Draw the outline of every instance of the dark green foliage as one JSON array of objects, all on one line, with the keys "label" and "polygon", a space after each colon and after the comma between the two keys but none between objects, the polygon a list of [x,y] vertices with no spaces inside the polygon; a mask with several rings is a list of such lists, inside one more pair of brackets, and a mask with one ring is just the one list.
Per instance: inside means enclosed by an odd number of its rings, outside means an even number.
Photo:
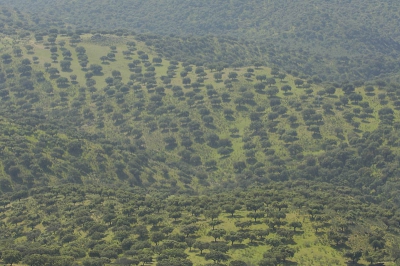
[{"label": "dark green foliage", "polygon": [[2,260],[7,264],[9,264],[12,266],[12,264],[17,263],[22,260],[22,256],[20,252],[16,250],[3,250],[1,256]]},{"label": "dark green foliage", "polygon": [[[214,263],[229,262],[230,246],[246,250],[265,245],[269,246],[260,265],[285,264],[299,247],[295,240],[311,227],[322,245],[327,243],[355,263],[361,256],[355,243],[362,240],[365,260],[377,262],[392,253],[387,250],[394,247],[390,238],[398,232],[398,167],[399,161],[398,84],[388,80],[379,80],[364,88],[364,82],[321,84],[337,71],[321,67],[325,59],[312,56],[312,48],[290,52],[288,47],[277,48],[247,39],[246,43],[227,37],[163,37],[148,35],[131,36],[127,31],[101,32],[61,27],[34,33],[41,43],[31,49],[5,46],[0,67],[0,87],[2,122],[0,133],[2,176],[0,180],[1,202],[0,240],[2,251],[19,250],[22,262],[31,265],[70,265],[74,263],[86,265],[130,264],[191,265],[187,252],[196,252]],[[354,58],[361,55],[352,54],[347,58],[330,57],[331,66],[341,65],[339,80],[351,79]],[[93,58],[89,47],[96,47],[97,42],[110,42],[102,53]],[[300,68],[300,72],[286,67],[265,68],[269,61],[275,64]],[[331,74],[320,77],[313,75],[316,67]],[[34,57],[23,54],[38,51],[42,46],[47,47]],[[1,9],[0,24],[8,16]],[[4,31],[15,29],[7,21]],[[13,17],[23,17],[16,11],[10,11]],[[370,231],[372,227],[382,228],[383,232]],[[241,261],[230,261],[232,265],[244,265]],[[355,69],[362,76],[368,70]],[[297,38],[302,39],[306,33],[298,32]],[[125,6],[122,1],[114,7]],[[117,69],[120,64],[129,67]]]},{"label": "dark green foliage", "polygon": [[[128,32],[115,30],[121,28],[166,35],[179,33],[183,35],[191,34],[195,36],[213,34],[217,36],[225,35],[232,36],[228,38],[221,37],[217,39],[205,37],[201,38],[191,37],[182,42],[173,37],[159,38],[153,35],[146,35],[142,38],[169,56],[174,55],[178,58],[196,59],[210,65],[209,59],[219,63],[222,57],[214,55],[224,50],[222,60],[239,66],[243,60],[250,59],[260,62],[260,51],[267,51],[270,62],[288,70],[297,69],[293,73],[300,71],[310,76],[315,84],[322,79],[338,80],[359,79],[361,74],[365,78],[377,77],[383,74],[398,72],[398,66],[390,54],[398,51],[397,45],[399,40],[388,32],[396,32],[396,10],[399,2],[391,1],[384,5],[378,5],[379,19],[367,15],[375,10],[377,5],[373,2],[366,4],[360,0],[348,2],[342,4],[317,0],[308,0],[304,3],[284,3],[274,0],[269,6],[262,2],[245,2],[236,0],[231,3],[199,3],[192,1],[177,3],[170,1],[160,4],[153,0],[143,4],[139,1],[123,1],[115,5],[110,0],[103,0],[94,7],[86,0],[77,5],[70,5],[68,1],[60,1],[50,6],[44,1],[38,1],[34,4],[21,0],[15,1],[7,0],[5,3],[33,13],[35,22],[44,21],[34,26],[39,27],[60,23],[76,24],[77,28],[107,29],[121,36]],[[256,44],[243,43],[236,41],[232,37],[255,40]],[[211,52],[200,45],[193,45],[193,43],[205,43],[209,47],[214,47]],[[42,31],[34,35],[38,41],[43,39]],[[79,34],[71,34],[71,41],[79,40]],[[318,6],[318,11],[306,9],[308,6]],[[287,29],[296,24],[296,31],[292,32]],[[274,77],[284,79],[277,70]],[[379,67],[373,62],[383,58]],[[312,27],[320,21],[325,21],[318,27]],[[238,42],[232,50],[232,41]],[[298,64],[293,64],[290,59],[297,60]],[[190,19],[185,13],[194,14]],[[328,14],[324,10],[336,10]],[[141,54],[145,61],[147,54]],[[351,27],[341,26],[340,22]],[[211,69],[218,69],[215,64]],[[26,22],[21,25],[29,27]],[[109,20],[101,19],[108,16]],[[53,43],[55,38],[49,38]],[[206,56],[200,54],[204,52]]]}]

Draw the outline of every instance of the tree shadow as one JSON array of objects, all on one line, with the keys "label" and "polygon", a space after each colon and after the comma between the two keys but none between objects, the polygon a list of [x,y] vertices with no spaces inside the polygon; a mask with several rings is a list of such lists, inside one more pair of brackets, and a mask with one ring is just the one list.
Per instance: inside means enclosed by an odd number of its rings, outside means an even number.
[{"label": "tree shadow", "polygon": [[304,233],[304,231],[303,230],[300,230],[292,232],[296,235],[303,235]]},{"label": "tree shadow", "polygon": [[335,115],[335,113],[333,111],[329,110],[325,110],[324,113],[326,115]]},{"label": "tree shadow", "polygon": [[286,261],[281,265],[286,266],[294,266],[299,264],[296,262],[290,261]]},{"label": "tree shadow", "polygon": [[340,251],[349,249],[351,248],[344,243],[337,245],[332,245],[332,248],[338,251]]},{"label": "tree shadow", "polygon": [[345,138],[342,134],[338,134],[337,136],[336,134],[336,137],[342,140],[345,140]]},{"label": "tree shadow", "polygon": [[[360,264],[356,262],[354,263],[351,261],[346,262],[346,265],[349,266],[362,266],[365,264]],[[372,265],[374,265],[373,263]]]},{"label": "tree shadow", "polygon": [[177,146],[177,144],[172,144],[174,145],[167,145],[166,144],[165,149],[169,151],[171,150],[174,150]]},{"label": "tree shadow", "polygon": [[32,73],[30,72],[24,72],[26,73],[22,73],[21,72],[20,77],[31,77]]},{"label": "tree shadow", "polygon": [[214,129],[216,129],[215,125],[211,124],[205,124],[204,126],[210,129],[216,130]]},{"label": "tree shadow", "polygon": [[322,139],[322,137],[320,133],[313,133],[312,136],[314,139]]},{"label": "tree shadow", "polygon": [[249,241],[248,246],[257,247],[264,244],[261,242],[261,244],[257,241],[252,241],[254,242],[250,242]]},{"label": "tree shadow", "polygon": [[68,84],[58,84],[57,87],[60,88],[67,88],[71,86]]},{"label": "tree shadow", "polygon": [[255,165],[253,164],[257,163],[257,159],[253,157],[252,158],[248,158],[246,159],[246,163],[250,164],[251,165]]},{"label": "tree shadow", "polygon": [[233,245],[230,245],[231,250],[232,249],[244,249],[248,246],[246,245],[241,243],[235,244],[235,242]]},{"label": "tree shadow", "polygon": [[255,106],[258,104],[253,100],[247,100],[249,101],[245,102],[251,106]]},{"label": "tree shadow", "polygon": [[118,126],[126,122],[126,120],[124,119],[118,119],[120,120],[116,120],[114,123],[115,126]]},{"label": "tree shadow", "polygon": [[205,143],[205,139],[203,138],[195,138],[194,141],[199,144],[204,144]]},{"label": "tree shadow", "polygon": [[242,106],[236,106],[236,110],[239,111],[248,111],[249,110],[246,106],[240,105]]},{"label": "tree shadow", "polygon": [[154,232],[155,231],[159,231],[161,227],[156,225],[154,225],[150,228],[151,229],[149,230]]},{"label": "tree shadow", "polygon": [[122,180],[126,180],[130,177],[123,171],[117,171],[116,173],[119,179]]},{"label": "tree shadow", "polygon": [[210,167],[205,170],[208,172],[212,172],[218,170],[218,168],[216,167]]},{"label": "tree shadow", "polygon": [[338,97],[338,96],[333,94],[329,95],[329,94],[325,96],[329,98],[333,98],[337,99]]}]

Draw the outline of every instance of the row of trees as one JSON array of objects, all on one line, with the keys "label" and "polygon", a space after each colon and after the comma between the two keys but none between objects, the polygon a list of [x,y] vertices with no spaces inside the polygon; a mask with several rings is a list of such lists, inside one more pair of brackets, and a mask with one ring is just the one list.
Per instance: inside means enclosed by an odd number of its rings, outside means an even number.
[{"label": "row of trees", "polygon": [[[387,259],[396,260],[399,249],[394,242],[389,249],[387,239],[398,230],[399,213],[390,211],[391,206],[362,203],[363,195],[357,192],[350,192],[344,187],[340,188],[320,183],[300,181],[269,185],[246,190],[238,189],[228,192],[212,192],[208,195],[190,196],[186,193],[170,197],[170,191],[145,192],[138,189],[129,191],[124,188],[114,189],[96,186],[77,186],[45,187],[32,190],[28,193],[14,193],[1,198],[2,211],[6,214],[2,224],[1,239],[8,238],[8,246],[2,252],[3,261],[10,264],[22,261],[30,265],[36,265],[42,263],[67,263],[72,266],[73,261],[82,261],[84,265],[103,265],[110,262],[124,265],[155,262],[159,265],[167,265],[177,259],[188,265],[196,262],[190,260],[187,252],[195,252],[206,261],[240,263],[230,258],[230,250],[239,248],[248,249],[255,245],[264,245],[268,248],[258,265],[277,265],[291,259],[301,247],[296,245],[297,236],[307,230],[314,230],[322,240],[329,240],[324,244],[345,248],[342,255],[355,263],[362,258],[374,263]],[[377,223],[385,230],[373,230],[371,226]],[[24,235],[28,241],[24,243],[14,241]],[[363,229],[368,235],[367,239],[357,233]],[[354,198],[350,205],[345,196],[350,194]],[[288,222],[289,214],[297,219]],[[350,237],[358,240],[349,242]],[[390,224],[389,220],[398,222]],[[242,258],[249,261],[253,258]]]},{"label": "row of trees", "polygon": [[[133,59],[128,65],[132,72],[129,83],[121,83],[121,71],[113,70],[110,77],[105,78],[107,83],[104,93],[97,90],[94,77],[102,74],[103,66],[94,64],[83,70],[88,87],[71,87],[79,92],[75,97],[71,97],[69,90],[58,90],[60,98],[51,103],[51,107],[70,102],[64,113],[55,110],[50,113],[56,122],[62,116],[74,127],[78,127],[85,123],[91,123],[95,117],[98,129],[103,129],[108,118],[122,135],[133,136],[136,140],[130,143],[141,149],[147,148],[142,137],[147,131],[161,133],[167,149],[172,150],[181,158],[174,169],[169,169],[173,174],[179,171],[179,180],[187,184],[191,183],[194,176],[201,177],[211,175],[218,169],[218,163],[215,159],[205,160],[198,144],[206,143],[223,158],[228,158],[233,152],[236,128],[231,128],[232,136],[221,138],[218,132],[222,127],[220,123],[232,124],[242,111],[251,121],[248,136],[242,137],[243,153],[244,157],[231,164],[231,171],[237,171],[236,178],[239,183],[246,185],[254,181],[283,180],[299,176],[311,178],[317,178],[320,169],[331,170],[333,166],[329,166],[318,158],[317,168],[310,169],[302,154],[305,149],[299,138],[296,128],[303,121],[315,138],[323,137],[324,118],[335,112],[342,112],[344,119],[356,129],[360,127],[360,119],[370,119],[374,111],[370,106],[369,99],[365,99],[358,93],[354,93],[356,84],[334,84],[316,92],[303,84],[300,88],[294,88],[287,84],[282,86],[284,98],[280,98],[276,87],[271,85],[266,91],[267,97],[263,96],[263,91],[257,91],[258,87],[270,85],[264,83],[268,80],[267,74],[253,74],[257,82],[248,87],[237,87],[238,70],[225,72],[232,85],[222,92],[204,79],[207,69],[223,71],[219,66],[196,67],[186,64],[182,64],[181,76],[197,76],[196,86],[172,86],[158,83],[174,79],[180,63],[171,60],[168,67],[167,76],[157,77],[155,70],[160,63],[160,58],[154,58],[151,64],[143,51],[136,51],[134,43],[126,46],[137,59]],[[17,104],[22,112],[33,109],[35,102],[40,102],[39,87],[48,85],[44,75],[41,83],[31,71],[20,79],[21,88],[12,88],[11,95],[20,99]],[[307,165],[306,169],[297,169],[293,172],[288,171],[282,162],[285,156],[275,154],[277,150],[273,145],[276,140],[279,135],[279,142],[287,144],[287,155],[298,160],[300,165]],[[354,138],[345,152],[352,153],[357,150],[357,135],[343,136],[343,132],[339,127],[334,130],[338,140],[326,140],[319,149],[341,147],[340,138]],[[131,167],[124,167],[120,162],[112,163],[111,171],[115,171],[120,179],[132,179],[132,183],[137,183],[136,179],[139,174]],[[29,164],[18,164],[13,168],[5,167],[6,172],[11,174],[13,183],[31,171]],[[395,165],[397,161],[391,160],[385,163],[378,151],[377,158],[351,168],[357,171],[362,167],[372,167],[375,163],[384,168]],[[392,125],[394,118],[395,110],[389,106],[377,111],[382,124]],[[314,105],[304,110],[304,105],[290,97],[289,91],[305,91],[303,101],[311,100]],[[48,62],[45,67],[50,76],[54,76],[59,86],[67,84],[66,77],[58,77],[59,71]],[[47,155],[40,159],[40,168],[32,173],[37,173],[42,170],[51,171],[54,163]],[[78,167],[79,174],[70,175],[80,182],[76,176],[85,175],[98,169],[88,162],[85,167]],[[19,68],[32,66],[31,60],[15,58]],[[64,61],[70,62],[72,53],[59,43],[59,48],[64,54]],[[270,74],[272,80],[286,79],[276,67]],[[396,101],[396,86],[389,86],[387,94],[392,101]],[[84,46],[79,46],[74,49],[77,56],[82,58],[86,56]],[[9,92],[6,88],[3,92],[5,100],[13,101]],[[392,130],[390,145],[395,145],[397,138]],[[340,88],[346,95],[337,99],[335,94]],[[335,164],[337,171],[346,165],[347,161]],[[45,89],[51,98],[54,93],[54,88],[49,87]],[[251,74],[261,66],[256,65],[245,72]],[[323,115],[315,111],[320,105],[325,109]],[[4,180],[4,190],[10,190],[10,183]],[[345,182],[345,172],[335,179]],[[382,89],[387,85],[379,81],[377,90]],[[260,103],[260,97],[265,97],[269,104]],[[331,180],[336,173],[330,172],[327,179]],[[292,129],[282,127],[288,121]],[[299,86],[302,80],[296,78],[295,83]],[[371,179],[362,178],[366,182],[371,185]],[[77,75],[73,75],[70,80],[77,80]],[[135,102],[128,100],[134,94]],[[301,117],[292,113],[301,111]],[[62,155],[56,155],[56,160],[62,159]],[[271,166],[275,166],[272,171],[267,168]],[[236,170],[235,163],[241,166]],[[6,81],[12,80],[4,75]],[[98,157],[97,163],[104,159]],[[168,104],[172,95],[172,104]],[[373,186],[381,186],[375,182]],[[350,112],[350,106],[355,107]],[[89,101],[92,107],[88,107]]]}]

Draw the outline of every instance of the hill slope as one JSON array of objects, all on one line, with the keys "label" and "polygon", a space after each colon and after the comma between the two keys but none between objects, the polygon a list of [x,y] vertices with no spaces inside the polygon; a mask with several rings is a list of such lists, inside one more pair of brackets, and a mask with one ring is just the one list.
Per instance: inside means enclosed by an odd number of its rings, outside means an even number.
[{"label": "hill slope", "polygon": [[[155,263],[159,265],[199,265],[225,261],[231,265],[322,265],[342,265],[348,260],[393,265],[398,256],[399,212],[399,130],[400,84],[384,82],[324,83],[316,77],[298,76],[295,72],[267,66],[257,61],[245,67],[241,64],[225,64],[212,58],[234,59],[235,52],[243,60],[252,52],[251,47],[230,38],[160,38],[149,35],[90,33],[53,28],[34,32],[28,30],[33,24],[28,20],[23,28],[14,26],[23,18],[15,11],[3,12],[6,32],[2,32],[0,62],[0,199],[0,245],[3,263],[22,262],[29,265],[72,265],[77,262],[86,265]],[[208,50],[208,56],[189,59],[184,54],[195,54],[196,49]],[[163,47],[163,42],[171,44],[178,39],[180,46]],[[179,54],[176,48],[189,49]]]},{"label": "hill slope", "polygon": [[[386,184],[397,183],[398,147],[398,85],[385,83],[369,84],[315,85],[312,80],[304,80],[293,77],[278,70],[262,67],[227,69],[219,65],[209,65],[210,69],[162,59],[153,53],[151,48],[132,38],[107,35],[86,35],[68,37],[44,37],[52,42],[36,42],[26,39],[12,49],[5,50],[1,64],[3,104],[1,110],[4,121],[4,193],[13,186],[33,186],[40,183],[79,182],[100,179],[104,182],[127,182],[133,185],[143,184],[172,187],[179,185],[194,188],[213,185],[246,186],[255,182],[266,183],[301,178],[332,182],[356,187],[370,193],[383,189],[393,189]],[[15,141],[22,151],[18,152],[8,144]],[[396,194],[386,193],[387,198]],[[40,173],[48,178],[40,179]]]},{"label": "hill slope", "polygon": [[27,265],[45,264],[68,265],[134,265],[142,264],[169,265],[217,265],[289,265],[343,265],[352,261],[365,265],[369,262],[383,262],[390,266],[398,256],[399,244],[397,239],[399,216],[383,206],[364,203],[359,195],[341,187],[323,186],[317,183],[300,181],[276,184],[243,190],[235,190],[225,193],[217,192],[207,193],[201,196],[184,194],[171,196],[159,190],[145,193],[141,190],[117,189],[95,186],[65,186],[34,189],[28,193],[15,195],[10,199],[2,197],[0,244],[4,264],[21,261]]},{"label": "hill slope", "polygon": [[[246,40],[255,40],[263,46],[274,46],[277,52],[270,55],[270,62],[282,67],[293,68],[308,75],[319,75],[320,78],[332,80],[337,79],[345,80],[370,79],[399,72],[399,64],[395,58],[399,55],[400,46],[399,25],[399,1],[393,1],[329,1],[315,0],[291,1],[263,1],[259,0],[245,1],[181,1],[175,0],[161,1],[112,1],[108,0],[94,1],[60,1],[55,2],[42,0],[33,2],[24,0],[3,1],[3,4],[19,8],[22,11],[31,13],[31,17],[39,27],[58,26],[65,24],[75,26],[79,28],[113,30],[121,28],[139,32],[166,35],[171,34],[181,36],[225,35]],[[288,60],[289,50],[292,58]]]}]

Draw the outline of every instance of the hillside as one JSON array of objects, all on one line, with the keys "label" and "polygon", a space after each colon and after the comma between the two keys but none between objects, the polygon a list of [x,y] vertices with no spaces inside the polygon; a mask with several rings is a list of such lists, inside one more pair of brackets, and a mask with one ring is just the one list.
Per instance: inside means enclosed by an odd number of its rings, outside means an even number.
[{"label": "hillside", "polygon": [[[37,29],[38,24],[17,11],[2,9],[1,20],[4,24],[0,46],[0,228],[0,246],[3,263],[21,262],[27,265],[127,265],[153,262],[157,265],[221,265],[331,265],[380,263],[396,265],[399,252],[399,172],[400,84],[386,80],[347,82],[330,82],[265,63],[262,51],[229,37],[159,37],[149,34],[130,34],[124,31],[108,32],[60,29],[54,25],[49,29]],[[257,55],[258,61],[249,60],[249,54]],[[196,49],[204,51],[196,56]]]},{"label": "hillside", "polygon": [[[398,148],[398,95],[398,85],[381,82],[374,84],[337,84],[315,85],[312,80],[303,80],[274,69],[259,66],[246,68],[229,69],[219,65],[205,67],[189,65],[163,59],[154,54],[151,49],[133,38],[102,35],[81,35],[78,39],[62,36],[45,38],[51,42],[37,42],[27,39],[18,46],[4,50],[2,57],[2,107],[4,141],[3,156],[4,180],[11,180],[11,186],[33,186],[40,183],[55,184],[67,180],[78,183],[94,178],[140,184],[155,184],[159,186],[184,185],[190,188],[219,185],[245,186],[254,182],[264,183],[302,178],[352,186],[370,192],[385,188],[388,183],[397,182]],[[39,172],[48,178],[32,180]],[[367,169],[369,177],[364,177]],[[16,147],[9,147],[15,142]]]},{"label": "hillside", "polygon": [[[397,86],[392,84],[385,89],[381,86],[350,84],[321,86],[281,73],[276,69],[262,67],[227,69],[217,65],[213,70],[158,58],[143,44],[127,37],[102,36],[103,42],[116,44],[109,47],[100,45],[93,36],[81,36],[80,43],[71,47],[66,37],[60,36],[53,47],[31,42],[32,51],[16,56],[10,49],[10,59],[2,62],[3,89],[2,94],[6,104],[1,107],[5,123],[12,121],[9,131],[14,127],[17,136],[23,127],[29,127],[31,134],[26,141],[46,159],[50,176],[54,174],[54,166],[66,159],[85,158],[92,162],[79,171],[82,176],[104,171],[99,168],[99,157],[113,157],[113,151],[119,147],[138,160],[136,150],[157,159],[159,163],[168,165],[168,169],[162,170],[178,176],[184,183],[198,186],[191,176],[202,175],[209,176],[209,181],[222,177],[217,183],[234,178],[243,178],[243,170],[249,176],[244,179],[260,181],[288,179],[299,174],[297,167],[309,158],[313,158],[325,172],[325,178],[343,184],[348,182],[346,162],[355,151],[362,159],[360,163],[352,166],[354,170],[374,166],[373,176],[389,179],[393,173],[386,171],[396,165],[397,144],[389,141],[398,133],[394,130],[397,114]],[[343,177],[329,170],[331,166],[324,166],[323,161],[340,155],[342,150],[349,154],[337,162]],[[380,140],[377,144],[375,155],[371,157],[362,147],[362,141],[370,138],[376,134]],[[20,167],[20,173],[29,176],[30,172],[16,157],[13,163],[2,163],[10,166]],[[124,155],[110,164],[106,162],[103,167],[112,170],[120,160],[127,162],[131,160]],[[56,145],[48,143],[61,143],[58,148],[69,148],[71,152],[55,156]],[[121,165],[121,171],[115,171],[126,178],[130,177],[130,170]],[[376,168],[379,156],[384,156],[385,163]],[[371,180],[367,185],[377,184]],[[318,178],[317,172],[312,178]]]},{"label": "hillside", "polygon": [[1,233],[2,258],[5,263],[20,262],[29,265],[158,265],[227,265],[303,265],[344,265],[347,261],[365,265],[379,261],[391,266],[398,257],[400,247],[397,239],[399,215],[393,216],[390,210],[364,202],[360,196],[342,187],[324,186],[318,183],[299,181],[282,185],[276,184],[243,190],[234,190],[227,193],[214,192],[200,196],[178,195],[172,196],[161,191],[148,191],[145,195],[142,190],[110,189],[94,186],[67,186],[32,189],[30,195],[24,194],[15,195],[11,200],[2,200]]},{"label": "hillside", "polygon": [[317,75],[322,79],[332,81],[361,80],[392,76],[399,73],[398,57],[400,48],[399,23],[399,2],[394,0],[386,1],[331,1],[315,0],[293,1],[263,1],[259,0],[245,1],[236,0],[228,1],[181,1],[177,0],[157,1],[139,1],[123,0],[115,2],[110,0],[92,1],[87,0],[73,1],[48,1],[4,0],[3,5],[17,8],[30,14],[36,28],[43,29],[49,26],[58,27],[75,27],[79,29],[104,30],[114,31],[122,28],[130,32],[158,34],[166,36],[193,37],[210,35],[240,38],[242,45],[249,45],[250,49],[261,49],[268,57],[269,63],[283,68],[296,70],[310,76]]}]

